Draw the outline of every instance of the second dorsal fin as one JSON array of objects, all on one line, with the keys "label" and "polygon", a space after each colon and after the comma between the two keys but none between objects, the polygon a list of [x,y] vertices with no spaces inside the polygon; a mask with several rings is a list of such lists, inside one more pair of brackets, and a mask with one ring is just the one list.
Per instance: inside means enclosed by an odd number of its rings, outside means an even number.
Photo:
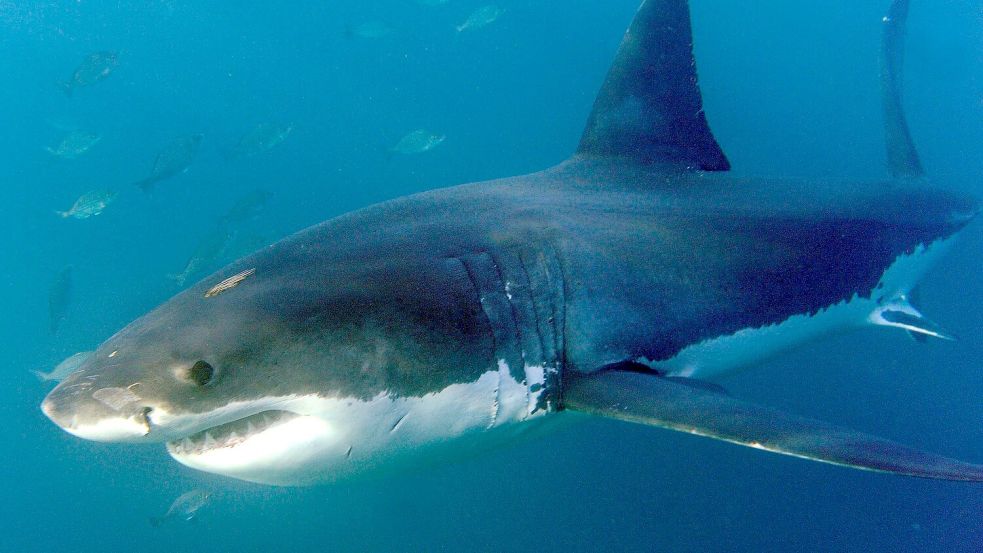
[{"label": "second dorsal fin", "polygon": [[614,62],[596,99],[578,149],[579,155],[599,157],[619,157],[646,164],[662,164],[692,170],[725,171],[730,168],[727,158],[711,133],[703,111],[692,47],[692,36],[688,4],[686,0],[646,0],[639,9],[622,42]]}]

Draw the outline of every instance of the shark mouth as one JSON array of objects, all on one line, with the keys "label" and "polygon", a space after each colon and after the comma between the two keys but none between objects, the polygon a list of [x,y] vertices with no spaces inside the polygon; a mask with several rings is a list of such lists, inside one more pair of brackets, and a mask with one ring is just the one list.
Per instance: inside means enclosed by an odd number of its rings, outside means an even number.
[{"label": "shark mouth", "polygon": [[215,450],[235,448],[265,433],[275,433],[277,428],[282,427],[301,416],[291,412],[279,410],[267,410],[230,422],[203,430],[182,439],[167,442],[166,446],[169,453],[173,456],[190,456],[201,455]]},{"label": "shark mouth", "polygon": [[304,414],[291,411],[271,409],[208,428],[166,443],[166,451],[176,461],[193,469],[260,483],[286,485],[307,484],[309,467],[316,464],[315,459],[326,457],[339,460],[347,460],[347,452],[351,451],[350,445],[339,441],[340,429],[321,416]]}]

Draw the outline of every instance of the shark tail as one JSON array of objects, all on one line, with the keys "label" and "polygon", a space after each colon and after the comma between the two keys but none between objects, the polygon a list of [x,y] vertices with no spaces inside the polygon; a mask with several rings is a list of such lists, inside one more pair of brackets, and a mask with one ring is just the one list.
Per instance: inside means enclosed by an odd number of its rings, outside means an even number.
[{"label": "shark tail", "polygon": [[905,28],[909,6],[909,0],[894,0],[883,20],[884,25],[882,38],[881,71],[882,105],[884,120],[888,169],[890,174],[896,178],[909,178],[922,176],[924,172],[907,123],[902,104],[902,90]]}]

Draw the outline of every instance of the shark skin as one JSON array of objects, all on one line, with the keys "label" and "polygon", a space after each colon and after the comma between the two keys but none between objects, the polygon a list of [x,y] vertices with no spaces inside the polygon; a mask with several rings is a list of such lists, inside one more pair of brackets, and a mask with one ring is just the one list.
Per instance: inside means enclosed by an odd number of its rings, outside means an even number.
[{"label": "shark skin", "polygon": [[[570,410],[697,434],[769,451],[850,467],[929,478],[983,481],[983,467],[913,450],[897,443],[734,399],[695,379],[729,373],[823,336],[868,325],[895,327],[923,336],[946,337],[909,302],[918,279],[979,211],[975,199],[936,186],[918,174],[911,143],[889,145],[895,178],[869,182],[736,177],[710,130],[697,85],[687,2],[681,0],[647,0],[639,9],[594,107],[579,149],[570,159],[538,173],[429,191],[366,207],[301,231],[218,271],[117,332],[43,401],[42,410],[56,425],[81,438],[112,442],[162,442],[175,460],[200,470],[267,484],[304,485],[399,470],[471,455],[550,428]],[[884,93],[892,97],[888,141],[910,141],[897,96],[898,64],[889,64]],[[885,49],[901,48],[908,2],[897,0],[886,23]]]}]

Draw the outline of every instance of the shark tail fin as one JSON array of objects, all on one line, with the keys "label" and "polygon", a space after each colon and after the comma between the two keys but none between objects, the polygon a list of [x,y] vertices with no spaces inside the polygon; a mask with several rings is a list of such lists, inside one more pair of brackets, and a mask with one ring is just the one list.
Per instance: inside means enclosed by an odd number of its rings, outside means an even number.
[{"label": "shark tail fin", "polygon": [[615,157],[644,164],[659,164],[686,170],[727,171],[731,166],[713,135],[704,114],[693,52],[689,7],[687,0],[646,0],[641,6],[623,39],[614,61],[596,99],[576,154],[586,157]]},{"label": "shark tail fin", "polygon": [[715,392],[678,384],[662,377],[634,372],[604,371],[591,374],[572,374],[565,377],[562,401],[567,409],[709,437],[772,452],[858,469],[935,479],[983,482],[983,465],[976,465],[921,451],[884,439],[839,427],[819,421],[787,414],[771,408],[756,406]]},{"label": "shark tail fin", "polygon": [[888,169],[892,176],[898,178],[923,176],[924,172],[907,123],[902,104],[902,91],[905,29],[909,7],[909,0],[894,0],[883,20],[881,63],[881,82]]}]

